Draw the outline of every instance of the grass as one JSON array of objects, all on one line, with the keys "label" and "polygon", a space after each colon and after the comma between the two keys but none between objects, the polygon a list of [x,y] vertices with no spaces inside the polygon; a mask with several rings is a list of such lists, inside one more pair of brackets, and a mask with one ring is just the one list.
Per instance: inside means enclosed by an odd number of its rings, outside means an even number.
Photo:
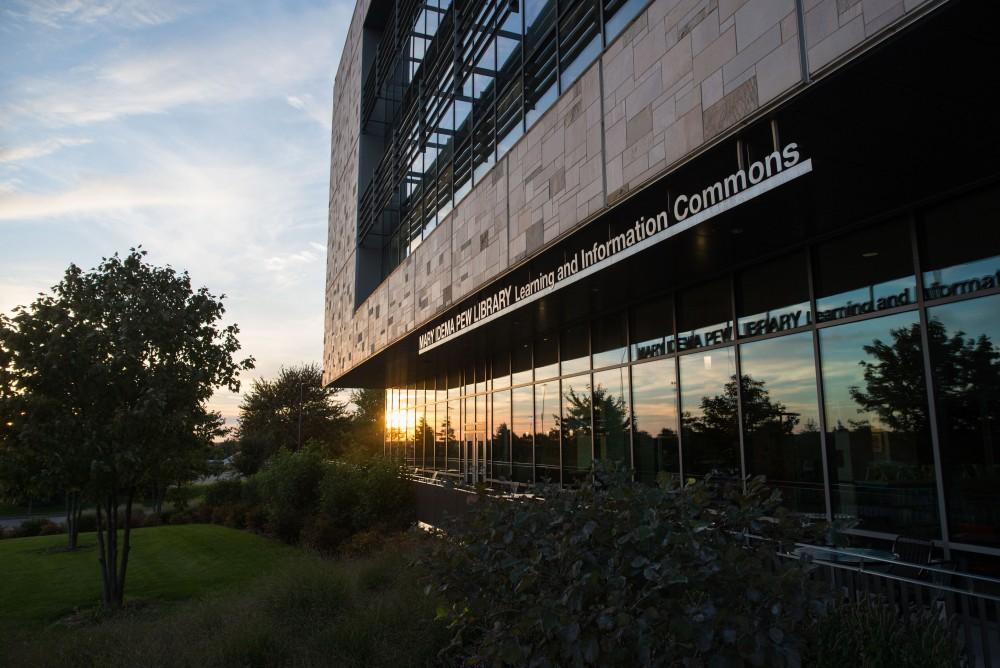
[{"label": "grass", "polygon": [[[291,556],[274,558],[269,573],[253,578],[254,568],[237,567],[251,578],[238,587],[219,588],[213,594],[178,602],[163,602],[134,607],[113,615],[84,617],[74,626],[59,624],[16,633],[5,642],[0,632],[0,665],[22,666],[171,668],[185,666],[327,666],[400,668],[435,665],[437,650],[447,643],[448,631],[434,620],[434,602],[425,596],[409,562],[418,539],[405,539],[365,558],[329,561],[290,547]],[[240,558],[253,559],[252,552],[275,547],[248,534],[240,534],[252,540]],[[165,590],[172,595],[191,590],[186,577],[164,575],[174,583]],[[145,530],[147,545],[159,531],[166,538],[173,530],[203,527],[168,527]],[[148,594],[162,590],[161,583],[148,579]],[[235,545],[228,531],[215,527],[215,533],[224,532],[222,542]]]},{"label": "grass", "polygon": [[[132,548],[126,584],[126,599],[183,600],[246,582],[274,569],[297,553],[295,549],[248,533],[211,525],[182,525],[135,529],[132,534]],[[80,536],[81,547],[75,552],[65,552],[66,535],[0,540],[0,628],[14,626],[31,627],[54,621],[80,608],[93,607],[99,603],[101,587],[95,533],[85,533]]]}]

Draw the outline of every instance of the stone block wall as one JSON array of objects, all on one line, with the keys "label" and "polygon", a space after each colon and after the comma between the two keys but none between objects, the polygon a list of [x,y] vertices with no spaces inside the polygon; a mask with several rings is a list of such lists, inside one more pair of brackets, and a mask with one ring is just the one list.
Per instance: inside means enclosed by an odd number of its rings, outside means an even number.
[{"label": "stone block wall", "polygon": [[361,82],[361,27],[370,0],[358,0],[334,89],[323,379],[328,383],[434,318],[457,302],[716,140],[763,115],[778,102],[810,86],[869,45],[943,0],[654,0],[646,8],[487,174],[406,260],[355,310],[354,280],[358,186],[358,149]]}]

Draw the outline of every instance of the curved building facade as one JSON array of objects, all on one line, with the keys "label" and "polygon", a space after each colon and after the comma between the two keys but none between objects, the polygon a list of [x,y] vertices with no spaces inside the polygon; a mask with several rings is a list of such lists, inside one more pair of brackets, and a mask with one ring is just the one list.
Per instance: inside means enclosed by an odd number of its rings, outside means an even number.
[{"label": "curved building facade", "polygon": [[386,388],[386,452],[428,476],[512,488],[548,481],[571,485],[598,460],[623,462],[639,479],[766,476],[794,510],[852,522],[856,534],[876,539],[905,534],[986,559],[1000,554],[1000,149],[991,95],[1000,80],[992,53],[998,13],[989,3],[881,0],[575,0],[361,0],[356,9],[335,86],[324,358],[325,381],[340,386]]}]

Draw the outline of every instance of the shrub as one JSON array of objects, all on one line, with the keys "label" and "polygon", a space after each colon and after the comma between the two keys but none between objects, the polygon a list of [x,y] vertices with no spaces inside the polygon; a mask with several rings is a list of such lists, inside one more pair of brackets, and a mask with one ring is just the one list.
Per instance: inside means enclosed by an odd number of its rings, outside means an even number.
[{"label": "shrub", "polygon": [[169,524],[174,525],[189,524],[195,522],[194,515],[190,512],[178,512],[171,515],[169,519]]},{"label": "shrub", "polygon": [[55,535],[65,533],[65,529],[61,525],[51,522],[47,522],[40,527],[38,535],[42,536]]},{"label": "shrub", "polygon": [[940,620],[932,612],[925,610],[901,616],[893,606],[857,603],[839,605],[818,624],[813,664],[819,668],[838,668],[842,666],[854,666],[858,668],[877,668],[883,666],[892,666],[902,668],[944,668],[964,665],[962,645],[953,625]]},{"label": "shrub", "polygon": [[323,555],[331,555],[340,547],[342,543],[350,537],[350,531],[346,528],[337,524],[325,513],[321,512],[308,518],[305,522],[301,534],[301,541],[303,545],[312,549]]},{"label": "shrub", "polygon": [[244,516],[244,525],[246,529],[255,532],[259,532],[263,531],[266,521],[266,514],[263,508],[259,505],[254,505],[249,507]]},{"label": "shrub", "polygon": [[196,494],[196,490],[192,487],[188,485],[176,485],[168,488],[165,497],[167,504],[175,511],[186,511],[190,506],[192,500]]},{"label": "shrub", "polygon": [[[803,651],[802,635],[825,604],[817,584],[808,580],[801,562],[777,560],[774,539],[801,538],[797,525],[780,510],[780,495],[766,488],[759,479],[750,482],[746,494],[737,486],[704,481],[674,491],[632,483],[623,473],[603,473],[577,490],[541,489],[545,502],[532,499],[497,500],[483,497],[455,531],[444,534],[432,554],[421,561],[431,574],[429,588],[450,600],[442,615],[457,633],[445,657],[490,665],[649,665],[772,666],[799,665]],[[771,539],[747,541],[746,532]]]},{"label": "shrub", "polygon": [[79,532],[96,532],[97,526],[95,513],[85,513],[80,516],[78,523]]},{"label": "shrub", "polygon": [[361,531],[377,526],[394,529],[402,529],[413,523],[412,487],[398,466],[379,458],[359,463],[335,462],[328,465],[320,486],[319,509],[328,515],[334,523],[353,532]]},{"label": "shrub", "polygon": [[221,479],[209,485],[205,488],[203,503],[206,505],[214,507],[238,503],[242,500],[243,488],[243,482],[239,479]]},{"label": "shrub", "polygon": [[44,518],[28,519],[21,523],[20,527],[23,536],[27,537],[36,536],[40,534],[42,527],[49,523],[49,520]]},{"label": "shrub", "polygon": [[306,517],[316,512],[319,484],[324,472],[324,462],[316,451],[309,449],[293,452],[283,449],[270,459],[265,468],[255,476],[266,514],[269,531],[286,542],[297,543]]}]

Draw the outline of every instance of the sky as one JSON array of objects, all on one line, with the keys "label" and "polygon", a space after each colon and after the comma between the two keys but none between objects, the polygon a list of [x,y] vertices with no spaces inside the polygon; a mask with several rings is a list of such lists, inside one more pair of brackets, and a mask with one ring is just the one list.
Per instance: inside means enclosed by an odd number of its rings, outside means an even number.
[{"label": "sky", "polygon": [[[281,366],[321,361],[331,117],[333,80],[353,8],[353,0],[22,0],[1,0],[0,5],[0,312],[6,313],[58,282],[70,262],[89,270],[105,257],[141,244],[152,263],[190,271],[194,285],[226,296],[226,323],[238,323],[243,353],[256,358],[256,368],[242,376],[244,391],[252,378],[275,376]],[[223,391],[210,402],[233,425],[240,397]]]}]

